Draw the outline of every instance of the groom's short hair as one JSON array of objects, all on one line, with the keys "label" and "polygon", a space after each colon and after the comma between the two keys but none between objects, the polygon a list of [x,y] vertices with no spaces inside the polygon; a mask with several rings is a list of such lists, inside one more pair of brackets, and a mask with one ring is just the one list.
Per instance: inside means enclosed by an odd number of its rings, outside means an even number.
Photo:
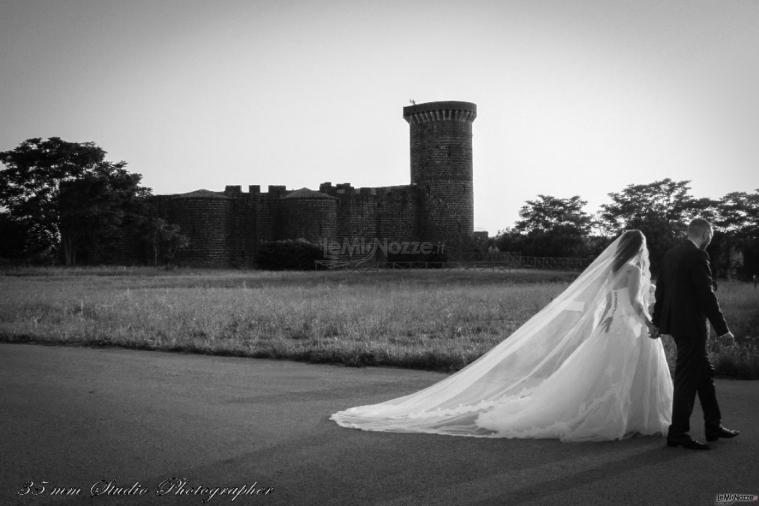
[{"label": "groom's short hair", "polygon": [[706,220],[702,218],[695,218],[689,223],[687,231],[689,237],[700,237],[704,233],[712,230],[712,225]]}]

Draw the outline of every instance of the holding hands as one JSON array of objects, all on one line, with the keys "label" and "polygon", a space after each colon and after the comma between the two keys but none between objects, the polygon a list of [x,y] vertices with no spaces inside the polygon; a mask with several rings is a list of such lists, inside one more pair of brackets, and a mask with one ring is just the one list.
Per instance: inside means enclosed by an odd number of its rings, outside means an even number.
[{"label": "holding hands", "polygon": [[734,334],[729,330],[727,333],[720,336],[717,339],[720,345],[726,347],[730,347],[735,345],[735,339]]}]

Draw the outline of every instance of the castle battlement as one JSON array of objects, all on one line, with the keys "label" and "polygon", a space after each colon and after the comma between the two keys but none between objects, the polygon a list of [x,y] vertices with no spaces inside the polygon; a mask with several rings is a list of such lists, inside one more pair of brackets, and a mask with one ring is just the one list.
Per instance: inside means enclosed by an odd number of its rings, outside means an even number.
[{"label": "castle battlement", "polygon": [[156,196],[152,201],[158,215],[177,225],[190,240],[189,248],[179,253],[178,262],[201,266],[252,266],[255,253],[262,242],[302,238],[314,242],[352,240],[356,238],[396,241],[433,241],[444,246],[449,258],[458,256],[473,240],[472,123],[478,113],[474,103],[449,101],[417,104],[403,108],[403,115],[410,127],[410,184],[355,188],[349,183],[322,182],[316,190],[305,188],[287,190],[286,185],[269,185],[265,193],[259,185],[249,185],[245,194],[240,185],[227,185],[223,192],[200,190],[182,194]]},{"label": "castle battlement", "polygon": [[434,102],[415,105],[404,107],[403,112],[403,117],[411,124],[424,123],[434,121],[446,121],[446,120],[472,123],[477,115],[476,105],[468,102],[449,101],[447,102]]}]

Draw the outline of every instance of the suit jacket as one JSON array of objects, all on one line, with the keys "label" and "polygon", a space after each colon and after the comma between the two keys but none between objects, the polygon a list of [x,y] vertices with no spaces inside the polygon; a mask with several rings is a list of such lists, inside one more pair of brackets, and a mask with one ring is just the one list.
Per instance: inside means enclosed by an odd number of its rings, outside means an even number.
[{"label": "suit jacket", "polygon": [[709,256],[705,251],[698,248],[690,241],[686,241],[670,249],[663,257],[656,286],[654,311],[652,317],[653,322],[659,329],[661,333],[680,337],[699,338],[706,339],[708,333],[707,318],[719,336],[729,331],[713,290]]}]

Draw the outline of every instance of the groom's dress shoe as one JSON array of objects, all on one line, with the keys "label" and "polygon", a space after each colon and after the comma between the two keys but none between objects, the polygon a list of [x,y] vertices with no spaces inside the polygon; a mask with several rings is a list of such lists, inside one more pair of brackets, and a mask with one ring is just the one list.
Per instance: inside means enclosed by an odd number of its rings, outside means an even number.
[{"label": "groom's dress shoe", "polygon": [[707,441],[715,441],[720,438],[731,438],[735,437],[740,434],[740,431],[736,430],[729,429],[722,426],[717,427],[719,428],[708,428],[705,430],[705,434]]},{"label": "groom's dress shoe", "polygon": [[707,450],[711,448],[706,444],[702,443],[687,436],[683,437],[673,438],[667,438],[667,446],[672,447],[683,446],[684,448],[698,450]]}]

